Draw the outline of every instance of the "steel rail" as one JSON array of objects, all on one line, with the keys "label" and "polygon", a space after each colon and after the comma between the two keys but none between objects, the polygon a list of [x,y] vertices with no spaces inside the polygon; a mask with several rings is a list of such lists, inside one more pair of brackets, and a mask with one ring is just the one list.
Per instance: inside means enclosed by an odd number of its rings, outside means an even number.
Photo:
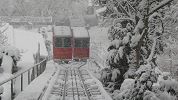
[{"label": "steel rail", "polygon": [[[77,81],[76,77],[77,75],[76,72],[75,74],[76,70],[74,70],[75,79],[76,83],[76,87],[78,87]],[[79,95],[80,97],[79,93],[78,88],[77,88],[78,100],[80,100],[80,98]]]},{"label": "steel rail", "polygon": [[82,84],[84,88],[86,94],[88,98],[88,100],[92,100],[91,99],[88,92],[87,91],[86,85],[84,83],[84,79],[83,81],[82,75],[79,69],[78,68],[80,78],[82,82]]},{"label": "steel rail", "polygon": [[66,92],[66,87],[67,75],[67,70],[65,70],[65,81],[63,93],[63,100],[65,100]]},{"label": "steel rail", "polygon": [[73,96],[73,100],[75,100],[74,88],[73,77],[72,70],[70,68],[70,70],[71,74],[70,72],[72,83],[72,88]]}]

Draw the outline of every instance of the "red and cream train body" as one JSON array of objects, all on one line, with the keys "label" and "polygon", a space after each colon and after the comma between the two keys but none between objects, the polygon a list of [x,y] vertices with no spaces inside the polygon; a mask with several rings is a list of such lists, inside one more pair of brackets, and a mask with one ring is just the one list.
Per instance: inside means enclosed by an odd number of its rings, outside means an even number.
[{"label": "red and cream train body", "polygon": [[53,29],[53,59],[59,61],[63,61],[80,60],[85,60],[89,58],[90,37],[88,32],[86,28],[84,27],[78,27],[60,26],[54,26]]}]

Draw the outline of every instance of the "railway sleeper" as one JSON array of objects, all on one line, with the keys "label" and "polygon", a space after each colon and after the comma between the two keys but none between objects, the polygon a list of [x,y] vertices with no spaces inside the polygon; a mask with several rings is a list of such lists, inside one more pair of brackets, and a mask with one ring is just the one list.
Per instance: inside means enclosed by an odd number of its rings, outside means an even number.
[{"label": "railway sleeper", "polygon": [[104,100],[106,98],[100,95],[92,95],[91,97],[92,99],[90,100]]},{"label": "railway sleeper", "polygon": [[60,93],[56,93],[52,92],[51,94],[61,96],[64,95]]},{"label": "railway sleeper", "polygon": [[53,86],[53,89],[57,89],[60,90],[58,89],[62,90],[64,88],[61,86]]},{"label": "railway sleeper", "polygon": [[101,95],[101,92],[99,91],[95,92],[89,92],[89,94],[94,95]]}]

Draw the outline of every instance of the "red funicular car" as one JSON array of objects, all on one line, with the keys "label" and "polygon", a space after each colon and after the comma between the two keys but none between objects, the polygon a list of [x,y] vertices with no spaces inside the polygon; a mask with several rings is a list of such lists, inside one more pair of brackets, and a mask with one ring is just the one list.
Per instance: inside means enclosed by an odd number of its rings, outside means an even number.
[{"label": "red funicular car", "polygon": [[72,59],[72,37],[71,28],[67,26],[54,26],[53,29],[53,59],[55,60],[64,61],[68,61]]},{"label": "red funicular car", "polygon": [[89,34],[86,28],[84,27],[72,27],[73,37],[74,42],[73,51],[73,59],[80,60],[85,60],[89,58],[89,47],[90,39]]}]

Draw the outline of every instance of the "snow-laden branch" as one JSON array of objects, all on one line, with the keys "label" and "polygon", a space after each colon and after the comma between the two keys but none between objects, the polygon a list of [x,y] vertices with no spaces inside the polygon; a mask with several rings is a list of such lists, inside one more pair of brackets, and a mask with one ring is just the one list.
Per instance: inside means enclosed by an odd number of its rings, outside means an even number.
[{"label": "snow-laden branch", "polygon": [[134,34],[136,35],[132,37],[130,46],[132,47],[136,47],[138,44],[138,43],[143,36],[145,32],[145,29],[144,29],[141,34]]},{"label": "snow-laden branch", "polygon": [[160,9],[168,4],[174,0],[165,0],[163,1],[159,4],[159,5],[154,8],[153,7],[153,11],[152,9],[147,16],[149,16]]},{"label": "snow-laden branch", "polygon": [[117,20],[117,22],[120,22],[124,20],[130,20],[130,21],[134,22],[136,21],[132,18],[126,17],[128,18],[124,17],[126,18],[120,18],[114,19],[114,24]]},{"label": "snow-laden branch", "polygon": [[144,29],[144,25],[145,27],[143,20],[144,19],[140,19],[138,22],[138,23],[133,31],[135,35],[136,34],[140,34],[140,30]]},{"label": "snow-laden branch", "polygon": [[152,59],[154,55],[156,45],[156,41],[158,37],[154,37],[153,40],[153,44],[150,55],[149,56],[147,60],[147,63],[149,63]]}]

